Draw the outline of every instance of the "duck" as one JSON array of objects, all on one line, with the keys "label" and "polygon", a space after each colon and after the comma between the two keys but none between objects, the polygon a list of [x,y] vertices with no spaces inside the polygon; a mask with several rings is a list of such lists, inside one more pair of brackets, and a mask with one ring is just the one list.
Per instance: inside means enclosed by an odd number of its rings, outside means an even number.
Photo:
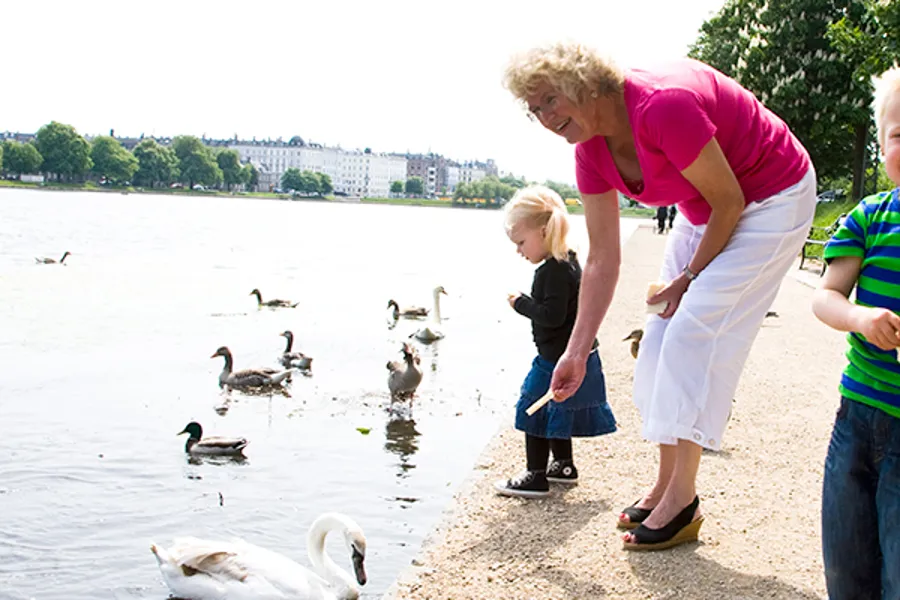
[{"label": "duck", "polygon": [[426,326],[418,330],[409,336],[410,338],[414,337],[424,343],[430,343],[443,338],[444,334],[437,328],[441,324],[440,301],[440,294],[448,295],[443,286],[437,286],[433,291],[433,299],[434,305],[432,314],[434,326]]},{"label": "duck", "polygon": [[285,330],[280,336],[286,338],[286,346],[284,351],[279,360],[280,364],[287,368],[295,367],[304,370],[311,370],[312,357],[306,355],[301,352],[292,352],[292,348],[294,340],[293,333],[289,330]]},{"label": "duck", "polygon": [[244,438],[231,438],[215,436],[203,438],[203,431],[202,427],[198,422],[192,421],[185,426],[177,435],[188,434],[188,438],[185,445],[185,452],[189,454],[200,455],[242,455],[243,449],[250,443]]},{"label": "duck", "polygon": [[410,306],[401,308],[395,300],[391,299],[387,303],[387,308],[392,310],[392,315],[395,320],[402,317],[412,319],[427,317],[429,311],[426,307]]},{"label": "duck", "polygon": [[254,288],[249,295],[255,295],[258,303],[258,307],[283,308],[293,308],[298,306],[299,302],[293,304],[290,300],[274,299],[263,302],[261,294],[258,288]]},{"label": "duck", "polygon": [[401,348],[404,360],[388,362],[387,367],[389,372],[388,383],[392,401],[412,396],[421,382],[424,374],[419,366],[420,358],[409,343],[404,342]]},{"label": "duck", "polygon": [[210,357],[214,358],[220,356],[224,358],[225,363],[222,371],[219,376],[219,388],[229,387],[234,388],[258,388],[278,386],[291,375],[292,369],[281,371],[270,368],[254,368],[233,372],[233,355],[227,346],[221,346]]},{"label": "duck", "polygon": [[41,257],[42,258],[36,257],[35,258],[36,263],[41,264],[64,264],[65,259],[72,254],[68,251],[65,251],[59,261],[51,258]]},{"label": "duck", "polygon": [[[367,576],[365,571],[366,539],[360,526],[346,515],[331,512],[320,515],[312,524],[307,535],[307,554],[313,569],[307,568],[284,555],[239,539],[226,542],[187,537],[176,538],[168,549],[153,543],[150,547],[165,582],[174,597],[198,600],[266,600],[270,599],[315,600],[357,600],[360,594],[359,587],[366,584]],[[333,530],[341,533],[353,567],[353,575],[337,565],[326,552],[325,545],[326,536]]]},{"label": "duck", "polygon": [[625,337],[622,341],[632,340],[631,344],[630,349],[632,356],[636,359],[638,355],[640,343],[642,339],[643,335],[643,329],[634,329],[629,335]]}]

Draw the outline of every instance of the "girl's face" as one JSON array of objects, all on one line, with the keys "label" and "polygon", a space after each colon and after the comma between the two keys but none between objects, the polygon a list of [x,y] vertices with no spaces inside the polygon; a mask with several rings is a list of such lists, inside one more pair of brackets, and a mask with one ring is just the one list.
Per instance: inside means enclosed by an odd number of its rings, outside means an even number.
[{"label": "girl's face", "polygon": [[520,222],[515,225],[509,232],[509,238],[516,245],[517,253],[533,264],[541,263],[547,256],[548,252],[545,241],[546,227],[533,227]]},{"label": "girl's face", "polygon": [[895,93],[888,101],[885,107],[884,118],[884,140],[882,149],[885,159],[885,167],[888,176],[895,185],[900,185],[900,93]]}]

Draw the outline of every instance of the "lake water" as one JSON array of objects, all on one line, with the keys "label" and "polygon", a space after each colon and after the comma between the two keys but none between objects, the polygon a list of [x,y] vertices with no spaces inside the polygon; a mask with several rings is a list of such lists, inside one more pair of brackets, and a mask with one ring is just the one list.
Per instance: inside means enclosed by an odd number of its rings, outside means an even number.
[{"label": "lake water", "polygon": [[[151,541],[168,546],[174,536],[241,537],[307,564],[305,537],[310,522],[322,512],[336,510],[352,516],[366,532],[368,581],[362,597],[379,598],[409,561],[496,428],[510,419],[517,392],[534,352],[528,322],[508,308],[506,292],[529,289],[534,268],[518,257],[503,232],[500,212],[492,211],[241,199],[12,190],[0,190],[0,563],[0,596],[11,599],[165,598],[169,595],[149,548]],[[389,416],[386,361],[400,359],[399,348],[419,323],[402,320],[391,329],[386,300],[429,306],[436,284],[449,291],[442,299],[444,340],[419,348],[425,375],[410,413]],[[223,360],[208,358],[222,344],[231,347],[237,368],[274,365],[283,348],[285,328],[295,332],[295,348],[315,357],[312,377],[295,376],[287,395],[253,396],[219,391],[217,380]],[[240,435],[250,439],[245,461],[187,459],[179,432],[191,419],[201,422],[207,435]],[[300,302],[294,310],[259,310],[249,291]],[[328,550],[341,567],[350,567],[339,540],[329,539]],[[60,257],[66,249],[72,253],[64,266],[35,264],[34,256]],[[573,216],[576,242],[584,243],[583,218]],[[623,240],[637,224],[623,220]]]}]

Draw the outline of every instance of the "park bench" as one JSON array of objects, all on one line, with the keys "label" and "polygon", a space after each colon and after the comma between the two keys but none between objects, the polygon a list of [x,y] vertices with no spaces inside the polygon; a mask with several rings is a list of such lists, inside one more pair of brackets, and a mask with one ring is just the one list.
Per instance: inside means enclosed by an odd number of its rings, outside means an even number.
[{"label": "park bench", "polygon": [[[802,269],[805,261],[813,256],[807,252],[813,248],[818,247],[824,252],[824,247],[846,218],[847,214],[841,214],[830,226],[822,227],[812,226],[801,250],[801,259],[799,268]],[[823,276],[827,266],[827,262],[822,258],[822,267],[819,276]]]}]

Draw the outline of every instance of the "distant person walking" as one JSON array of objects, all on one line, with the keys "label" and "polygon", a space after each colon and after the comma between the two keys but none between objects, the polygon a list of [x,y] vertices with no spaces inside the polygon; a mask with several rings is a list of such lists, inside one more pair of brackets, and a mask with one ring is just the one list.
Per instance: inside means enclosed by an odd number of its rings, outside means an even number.
[{"label": "distant person walking", "polygon": [[665,233],[666,227],[666,222],[668,215],[668,211],[667,207],[663,206],[658,206],[656,215],[657,221],[657,233],[661,234]]},{"label": "distant person walking", "polygon": [[669,206],[668,219],[668,229],[671,231],[673,227],[674,221],[678,211],[675,205]]}]

